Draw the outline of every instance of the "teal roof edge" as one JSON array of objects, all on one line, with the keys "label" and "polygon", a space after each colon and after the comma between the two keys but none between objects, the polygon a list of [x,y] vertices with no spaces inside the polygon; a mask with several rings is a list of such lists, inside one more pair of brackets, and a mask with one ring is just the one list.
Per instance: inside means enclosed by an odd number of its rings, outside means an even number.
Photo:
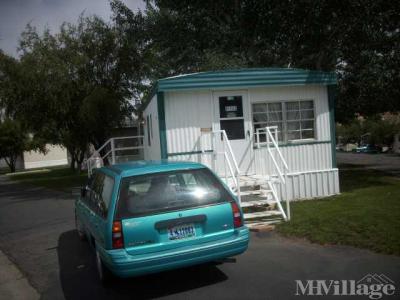
[{"label": "teal roof edge", "polygon": [[208,89],[214,89],[238,87],[242,88],[246,87],[269,86],[298,85],[316,84],[327,85],[337,85],[337,78],[335,72],[327,72],[301,69],[283,68],[249,68],[247,69],[242,69],[215,71],[204,72],[181,75],[159,79],[154,86],[151,93],[144,99],[148,100],[142,105],[142,111],[146,108],[152,97],[158,92],[164,91],[185,90]]}]

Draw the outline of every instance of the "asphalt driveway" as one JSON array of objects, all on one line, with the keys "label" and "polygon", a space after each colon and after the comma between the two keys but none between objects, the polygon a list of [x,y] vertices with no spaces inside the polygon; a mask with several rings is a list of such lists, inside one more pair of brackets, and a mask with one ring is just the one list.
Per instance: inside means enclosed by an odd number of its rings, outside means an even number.
[{"label": "asphalt driveway", "polygon": [[396,176],[400,176],[400,155],[396,154],[367,154],[363,153],[341,152],[336,152],[337,158],[337,162],[344,167],[347,165],[357,166],[363,168],[379,170],[390,174]]},{"label": "asphalt driveway", "polygon": [[[189,299],[298,299],[295,280],[320,279],[344,280],[349,279],[358,280],[368,274],[383,274],[395,282],[397,287],[397,298],[400,287],[400,257],[376,254],[369,251],[347,247],[314,245],[304,241],[289,240],[270,233],[252,234],[249,250],[244,255],[237,257],[237,262],[218,265],[209,264],[137,278],[116,281],[110,288],[102,288],[96,279],[92,255],[87,243],[78,240],[73,223],[73,203],[71,196],[42,189],[9,182],[0,177],[0,248],[19,268],[44,299],[149,299],[154,298]],[[396,299],[395,295],[387,299]]]}]

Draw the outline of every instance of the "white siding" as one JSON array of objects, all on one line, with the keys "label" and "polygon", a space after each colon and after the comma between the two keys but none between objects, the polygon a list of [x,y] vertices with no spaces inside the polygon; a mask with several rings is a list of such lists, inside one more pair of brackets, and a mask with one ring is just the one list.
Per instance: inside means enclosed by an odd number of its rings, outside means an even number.
[{"label": "white siding", "polygon": [[[290,86],[258,88],[251,88],[247,90],[249,99],[248,108],[251,112],[251,104],[258,102],[271,102],[297,100],[314,100],[315,109],[316,143],[285,146],[280,148],[287,161],[290,169],[288,176],[288,183],[281,196],[290,199],[304,199],[327,196],[339,193],[339,184],[338,171],[332,167],[332,155],[328,101],[326,87],[318,85],[310,85],[306,86]],[[165,93],[165,112],[167,136],[167,150],[169,154],[194,152],[202,150],[211,150],[210,136],[204,133],[204,129],[215,128],[213,95],[211,90],[201,90],[199,91],[169,92]],[[254,161],[256,169],[256,174],[270,175],[275,176],[277,173],[265,148],[255,149]],[[197,154],[173,155],[169,159],[201,162],[212,168],[212,156],[210,152],[203,155]]]},{"label": "white siding", "polygon": [[[158,109],[157,104],[157,96],[155,95],[151,100],[151,101],[144,111],[143,113],[143,117],[146,122],[144,129],[144,156],[145,160],[157,160],[161,159],[159,127]],[[150,132],[150,146],[148,140],[148,133],[150,126],[147,122],[147,116],[151,116],[152,122],[152,129]]]},{"label": "white siding", "polygon": [[[210,91],[200,91],[196,92],[171,92],[165,93],[165,113],[167,136],[167,147],[168,153],[173,153],[199,151],[201,150],[201,142],[200,140],[202,127],[212,129],[213,117],[213,110],[212,95]],[[211,149],[209,134],[203,136],[202,141],[204,150]]]},{"label": "white siding", "polygon": [[339,184],[339,178],[338,169],[330,169],[324,170],[289,174],[288,173],[286,186],[280,185],[278,187],[278,193],[282,200],[296,200],[318,198],[334,195],[340,193]]},{"label": "white siding", "polygon": [[[323,143],[319,144],[315,144],[294,146],[280,147],[282,154],[288,165],[290,172],[302,172],[331,169],[332,168],[331,145],[330,143]],[[266,147],[255,149],[256,174],[270,175],[277,174],[270,155],[269,155]],[[271,150],[274,154],[274,149]]]}]

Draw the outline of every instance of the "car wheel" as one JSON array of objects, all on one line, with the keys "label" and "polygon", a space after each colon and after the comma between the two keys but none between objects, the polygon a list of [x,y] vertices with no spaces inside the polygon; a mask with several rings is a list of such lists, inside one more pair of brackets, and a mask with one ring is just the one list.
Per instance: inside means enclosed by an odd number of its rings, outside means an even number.
[{"label": "car wheel", "polygon": [[85,241],[87,238],[84,232],[80,223],[76,214],[76,211],[75,214],[75,225],[78,235],[78,236],[81,241]]},{"label": "car wheel", "polygon": [[105,286],[109,284],[112,278],[112,274],[111,273],[107,268],[102,261],[98,250],[96,248],[96,266],[98,277],[101,283],[101,284]]}]

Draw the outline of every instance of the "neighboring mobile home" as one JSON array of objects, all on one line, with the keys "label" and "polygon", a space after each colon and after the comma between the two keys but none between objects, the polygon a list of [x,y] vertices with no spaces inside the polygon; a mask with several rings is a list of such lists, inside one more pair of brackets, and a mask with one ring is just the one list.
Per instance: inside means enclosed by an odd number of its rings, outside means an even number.
[{"label": "neighboring mobile home", "polygon": [[[183,75],[158,80],[143,110],[144,126],[144,152],[146,160],[166,159],[202,162],[214,170],[236,191],[235,167],[237,163],[241,187],[249,180],[253,180],[253,186],[262,185],[261,179],[270,180],[275,179],[277,196],[281,199],[290,200],[329,196],[339,193],[339,182],[335,154],[334,95],[336,80],[335,74],[331,73],[296,69],[282,69],[262,68],[206,72]],[[242,192],[242,195],[256,194],[251,192]],[[227,140],[221,130],[225,131]]]},{"label": "neighboring mobile home", "polygon": [[[44,154],[40,152],[36,151],[26,151],[20,156],[18,158],[16,162],[16,168],[18,171],[23,170],[27,170],[36,168],[40,168],[54,166],[60,166],[68,164],[68,157],[66,149],[58,145],[47,144],[46,147],[47,152]],[[4,160],[0,160],[0,168],[8,168],[8,166]]]}]

